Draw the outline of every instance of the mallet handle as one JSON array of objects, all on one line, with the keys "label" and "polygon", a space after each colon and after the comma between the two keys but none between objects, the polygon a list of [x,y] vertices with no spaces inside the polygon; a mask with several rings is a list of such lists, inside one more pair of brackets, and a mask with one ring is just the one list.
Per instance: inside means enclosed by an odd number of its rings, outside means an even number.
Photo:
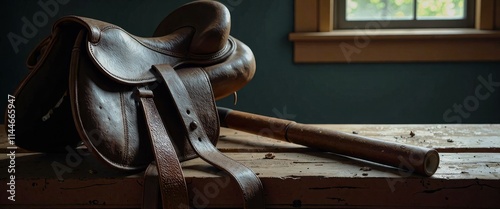
[{"label": "mallet handle", "polygon": [[439,155],[437,151],[432,149],[381,140],[332,130],[299,123],[292,121],[254,114],[218,107],[219,117],[221,121],[221,126],[267,137],[279,140],[298,144],[339,154],[353,157],[399,168],[410,172],[414,172],[422,175],[429,176],[433,175],[437,169],[439,164]]}]

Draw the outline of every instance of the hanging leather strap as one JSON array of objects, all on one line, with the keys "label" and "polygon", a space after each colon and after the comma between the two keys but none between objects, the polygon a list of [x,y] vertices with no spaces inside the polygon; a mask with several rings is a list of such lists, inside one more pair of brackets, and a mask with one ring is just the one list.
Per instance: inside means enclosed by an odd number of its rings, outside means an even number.
[{"label": "hanging leather strap", "polygon": [[[236,181],[241,189],[244,203],[244,208],[249,209],[260,209],[265,208],[263,191],[263,187],[260,180],[252,170],[240,163],[233,160],[219,152],[211,142],[206,134],[191,100],[190,96],[182,81],[173,68],[169,65],[154,65],[153,67],[161,76],[167,87],[169,93],[175,103],[187,135],[188,140],[196,153],[204,160],[216,167],[229,173],[232,178]],[[199,75],[188,76],[188,81],[183,81],[189,83],[196,82],[201,82],[205,90],[209,89],[211,94],[210,80],[203,69],[193,69],[191,73]],[[160,169],[160,175],[164,175],[162,172]]]},{"label": "hanging leather strap", "polygon": [[[138,89],[137,91],[146,121],[147,121],[147,127],[156,161],[158,171],[161,194],[163,206],[164,209],[189,209],[189,202],[187,188],[180,163],[171,140],[166,130],[153,100],[153,94],[151,90]],[[157,195],[155,188],[155,185],[151,185],[151,182],[146,182],[148,187],[145,186],[145,195]],[[153,207],[155,203],[146,203]]]}]

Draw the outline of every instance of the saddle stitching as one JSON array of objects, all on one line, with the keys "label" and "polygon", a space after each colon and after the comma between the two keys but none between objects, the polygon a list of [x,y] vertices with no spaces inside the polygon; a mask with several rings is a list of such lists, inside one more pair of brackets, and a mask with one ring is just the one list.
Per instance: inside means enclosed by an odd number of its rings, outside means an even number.
[{"label": "saddle stitching", "polygon": [[127,117],[125,104],[124,99],[123,91],[121,91],[120,94],[120,103],[122,115],[123,125],[124,134],[125,146],[123,152],[125,153],[123,156],[122,162],[125,166],[127,164],[127,160],[129,153],[129,133]]},{"label": "saddle stitching", "polygon": [[143,42],[138,39],[138,37],[132,34],[120,27],[116,26],[109,26],[102,29],[101,28],[101,32],[105,32],[107,30],[115,29],[120,31],[126,34],[140,44],[145,47],[159,53],[167,55],[174,56],[180,58],[182,58],[187,57],[184,54],[171,51],[160,48],[157,47]]},{"label": "saddle stitching", "polygon": [[[231,38],[229,38],[228,41],[231,44],[226,44],[223,49],[220,50],[212,55],[208,55],[205,57],[213,57],[211,58],[203,58],[206,59],[214,59],[209,62],[212,63],[216,63],[230,56],[236,49],[236,45],[235,41]],[[115,74],[106,69],[99,60],[92,56],[95,59],[93,59],[99,66],[102,69],[112,76],[121,80],[128,81],[153,82],[155,80],[154,76],[142,78],[125,78],[121,76]],[[172,67],[176,67],[183,64],[199,64],[199,62],[193,61],[187,61],[189,57],[185,57],[175,64],[171,63]],[[93,56],[96,53],[92,47],[89,47],[90,52]],[[138,40],[132,36],[133,39],[142,45],[146,47],[144,43]],[[98,46],[99,42],[94,43],[90,42],[92,46]],[[197,55],[193,54],[190,56],[196,56],[201,57],[206,55]],[[125,32],[122,28],[117,27],[114,29],[119,29]],[[203,59],[202,57],[197,59]],[[130,35],[129,33],[126,34]]]}]

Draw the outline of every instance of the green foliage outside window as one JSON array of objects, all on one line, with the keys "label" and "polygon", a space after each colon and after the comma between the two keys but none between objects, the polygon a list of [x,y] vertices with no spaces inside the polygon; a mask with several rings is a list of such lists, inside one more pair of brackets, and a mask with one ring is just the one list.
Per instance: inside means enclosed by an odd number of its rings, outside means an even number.
[{"label": "green foliage outside window", "polygon": [[[419,20],[440,19],[463,19],[465,15],[465,0],[346,0],[346,20],[411,20],[415,19]],[[416,11],[416,17],[415,14],[415,9]]]}]

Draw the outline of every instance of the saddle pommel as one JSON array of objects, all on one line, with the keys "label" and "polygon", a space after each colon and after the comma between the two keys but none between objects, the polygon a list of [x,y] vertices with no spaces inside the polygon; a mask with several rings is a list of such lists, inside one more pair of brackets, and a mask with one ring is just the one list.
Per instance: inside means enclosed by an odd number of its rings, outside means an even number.
[{"label": "saddle pommel", "polygon": [[179,29],[187,27],[194,29],[194,35],[189,50],[190,53],[199,55],[212,54],[217,52],[224,48],[228,41],[230,30],[230,14],[227,8],[222,4],[216,1],[196,1],[184,5],[169,14],[158,26],[153,36],[162,36],[170,34]]}]

